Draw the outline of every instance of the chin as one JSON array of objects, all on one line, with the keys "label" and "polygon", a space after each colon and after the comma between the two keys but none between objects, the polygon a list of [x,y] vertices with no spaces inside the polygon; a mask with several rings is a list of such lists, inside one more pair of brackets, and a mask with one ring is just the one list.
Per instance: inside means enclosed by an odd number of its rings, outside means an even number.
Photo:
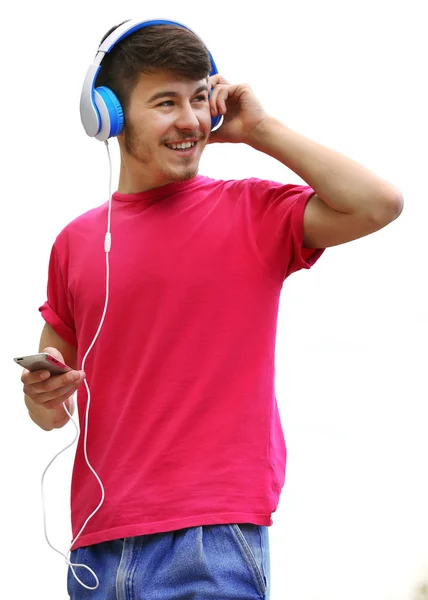
[{"label": "chin", "polygon": [[184,168],[180,169],[172,169],[169,171],[165,171],[165,175],[173,182],[177,182],[184,181],[190,179],[194,177],[198,174],[199,166],[198,164],[197,166]]}]

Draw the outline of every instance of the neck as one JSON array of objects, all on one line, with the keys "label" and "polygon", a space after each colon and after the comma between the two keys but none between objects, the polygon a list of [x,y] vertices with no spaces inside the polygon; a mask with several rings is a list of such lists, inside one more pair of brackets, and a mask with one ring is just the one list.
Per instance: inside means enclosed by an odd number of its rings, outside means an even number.
[{"label": "neck", "polygon": [[155,176],[146,174],[139,169],[133,169],[121,159],[120,166],[118,188],[118,192],[125,194],[137,193],[147,191],[167,184],[168,182],[164,180],[157,180]]},{"label": "neck", "polygon": [[123,160],[123,156],[120,163],[119,179],[117,191],[124,194],[129,194],[147,191],[173,183],[190,179],[196,175],[197,171],[192,170],[184,174],[180,177],[177,177],[172,174],[169,178],[165,173],[153,171],[143,168],[138,162],[133,160]]},{"label": "neck", "polygon": [[147,191],[167,185],[175,182],[187,180],[193,178],[197,173],[197,169],[192,168],[187,171],[169,172],[164,172],[158,168],[156,162],[145,162],[130,154],[120,144],[120,164],[119,179],[117,191],[124,194],[129,194]]}]

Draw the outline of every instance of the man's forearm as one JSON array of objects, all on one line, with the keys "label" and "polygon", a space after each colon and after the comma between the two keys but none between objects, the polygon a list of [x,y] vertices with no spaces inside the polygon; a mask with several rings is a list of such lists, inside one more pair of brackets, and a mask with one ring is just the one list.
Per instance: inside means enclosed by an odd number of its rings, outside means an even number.
[{"label": "man's forearm", "polygon": [[293,131],[277,120],[270,117],[259,124],[254,130],[248,143],[254,148],[278,160],[294,172],[310,186],[311,186],[322,200],[332,208],[340,212],[351,214],[358,212],[373,212],[375,216],[377,212],[389,207],[389,204],[395,203],[398,215],[401,209],[402,203],[401,195],[396,188],[361,165],[333,150],[323,146]]}]

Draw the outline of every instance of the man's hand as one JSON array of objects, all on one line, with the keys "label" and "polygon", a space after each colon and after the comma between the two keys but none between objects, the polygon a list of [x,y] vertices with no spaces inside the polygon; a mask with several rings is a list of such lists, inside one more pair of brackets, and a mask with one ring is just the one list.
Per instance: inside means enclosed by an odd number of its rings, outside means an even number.
[{"label": "man's hand", "polygon": [[212,133],[209,139],[209,143],[242,143],[251,144],[252,135],[256,127],[268,117],[261,104],[251,89],[247,84],[239,84],[231,85],[221,75],[217,74],[209,78],[209,85],[212,89],[210,100],[211,115],[215,116],[221,113],[224,118],[223,122],[219,129]]},{"label": "man's hand", "polygon": [[[74,404],[71,397],[85,378],[83,371],[72,370],[64,374],[52,375],[47,370],[29,371],[24,369],[21,377],[26,405],[32,420],[42,428],[48,430],[61,427],[67,423],[69,418],[61,404],[65,403],[71,414],[74,409]],[[62,355],[56,348],[44,348],[43,352],[47,352],[62,362],[64,362]]]}]

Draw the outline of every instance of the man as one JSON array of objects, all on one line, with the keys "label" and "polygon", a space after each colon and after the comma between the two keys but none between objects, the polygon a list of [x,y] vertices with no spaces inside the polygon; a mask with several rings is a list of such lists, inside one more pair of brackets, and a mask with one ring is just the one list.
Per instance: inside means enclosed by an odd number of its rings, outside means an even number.
[{"label": "man", "polygon": [[[85,377],[91,390],[87,440],[79,439],[72,481],[73,562],[90,566],[101,582],[95,591],[87,591],[69,574],[70,598],[114,599],[119,598],[185,600],[268,598],[269,588],[269,553],[267,531],[284,482],[286,452],[274,390],[274,348],[279,297],[284,280],[295,271],[313,266],[325,247],[341,244],[375,232],[394,220],[402,211],[402,197],[394,187],[349,159],[302,136],[266,113],[248,85],[228,83],[219,73],[209,77],[211,59],[204,45],[192,32],[174,25],[158,25],[137,30],[114,47],[103,63],[97,83],[113,90],[123,107],[125,122],[118,136],[121,158],[118,190],[112,197],[112,248],[110,254],[109,302],[103,326],[82,372],[81,364],[98,328],[104,306],[105,274],[103,251],[108,205],[99,206],[73,221],[57,236],[50,259],[47,302],[40,309],[46,322],[39,345],[74,369],[65,375],[51,376],[45,371],[23,373],[25,399],[31,418],[45,430],[62,427],[70,419],[61,404],[72,410],[71,396],[79,387],[79,418],[83,424],[89,399],[82,383]],[[278,160],[301,177],[308,185],[287,185],[255,179],[219,182],[197,174],[200,158],[207,143],[243,143]],[[85,463],[86,451],[105,488],[105,499],[99,511],[83,526],[100,501],[100,487]],[[211,134],[211,118],[220,112],[225,118],[220,128]],[[76,567],[88,587],[94,584],[91,575]]]}]

